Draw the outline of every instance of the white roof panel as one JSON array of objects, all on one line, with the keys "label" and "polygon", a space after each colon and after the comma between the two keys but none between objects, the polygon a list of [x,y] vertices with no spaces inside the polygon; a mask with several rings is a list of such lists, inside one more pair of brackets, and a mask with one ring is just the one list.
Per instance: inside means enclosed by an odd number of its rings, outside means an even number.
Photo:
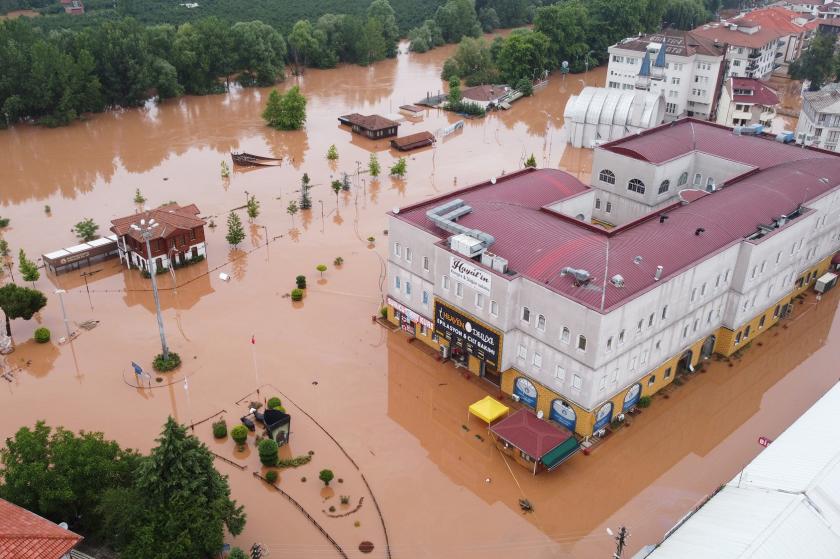
[{"label": "white roof panel", "polygon": [[65,256],[69,255],[70,253],[63,249],[61,249],[56,251],[42,255],[43,258],[48,259],[56,259]]}]

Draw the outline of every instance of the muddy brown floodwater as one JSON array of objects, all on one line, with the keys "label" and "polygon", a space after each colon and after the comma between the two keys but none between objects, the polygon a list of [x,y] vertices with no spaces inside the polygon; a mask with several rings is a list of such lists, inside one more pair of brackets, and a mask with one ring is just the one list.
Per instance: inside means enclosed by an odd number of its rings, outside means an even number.
[{"label": "muddy brown floodwater", "polygon": [[[292,438],[282,457],[313,454],[309,465],[281,470],[278,491],[253,475],[262,472],[252,438],[242,453],[229,440],[213,441],[208,420],[194,430],[220,457],[216,467],[229,476],[234,496],[247,507],[248,525],[233,542],[247,548],[257,540],[282,557],[339,557],[338,546],[350,557],[386,557],[385,522],[393,558],[593,557],[609,555],[613,543],[603,529],[624,523],[631,529],[630,552],[659,539],[682,515],[758,453],[757,435],[776,436],[837,380],[838,329],[834,327],[837,296],[807,300],[790,319],[732,365],[713,361],[687,384],[662,398],[588,457],[579,454],[554,473],[534,477],[502,459],[475,421],[464,431],[467,404],[486,394],[486,390],[370,320],[381,305],[386,243],[386,210],[519,168],[532,152],[541,165],[564,168],[588,182],[591,152],[565,147],[562,114],[567,98],[585,85],[603,85],[603,68],[584,76],[553,77],[547,86],[507,111],[473,121],[434,148],[409,154],[407,179],[356,177],[351,192],[334,195],[328,185],[332,177],[364,167],[372,151],[385,169],[397,159],[385,141],[361,140],[338,126],[336,117],[349,112],[388,113],[440,89],[439,71],[452,46],[421,55],[407,54],[372,66],[308,72],[297,81],[308,99],[306,130],[288,133],[266,129],[259,116],[268,90],[236,90],[227,95],[183,98],[139,109],[102,114],[65,128],[51,130],[24,126],[0,132],[0,215],[12,219],[3,235],[15,253],[23,247],[31,257],[75,243],[70,227],[84,217],[95,218],[104,233],[111,218],[132,213],[135,188],[154,205],[171,200],[195,204],[220,227],[208,230],[208,260],[160,279],[167,337],[185,364],[148,388],[136,388],[128,365],[132,359],[151,369],[150,358],[160,349],[148,281],[112,261],[55,277],[44,275],[36,283],[51,299],[35,320],[12,323],[17,349],[3,360],[8,379],[0,379],[0,438],[40,419],[72,429],[100,430],[125,445],[148,451],[168,414],[187,424],[223,415],[232,425],[252,400],[281,394],[292,417]],[[245,203],[246,192],[256,195],[263,210],[237,250],[224,241],[226,212]],[[38,324],[50,327],[56,339],[64,329],[55,289],[62,288],[71,324],[100,320],[69,344],[35,344],[29,340]],[[283,166],[219,177],[219,165],[234,149],[287,158]],[[314,209],[290,217],[285,211],[305,171],[312,177]],[[454,115],[429,110],[422,121],[402,125],[401,134],[440,128],[456,120]],[[285,298],[299,273],[309,276],[309,288],[302,304]],[[329,467],[341,481],[324,490],[316,475]],[[522,515],[516,501],[524,495],[534,504],[535,513]],[[299,504],[336,541],[334,546],[291,500]],[[341,156],[334,166],[324,157],[331,143]],[[374,544],[370,555],[358,551],[364,541]],[[320,263],[329,265],[322,279],[314,268]],[[229,283],[217,279],[220,270],[233,276]],[[345,263],[339,269],[331,264],[340,255]]]}]

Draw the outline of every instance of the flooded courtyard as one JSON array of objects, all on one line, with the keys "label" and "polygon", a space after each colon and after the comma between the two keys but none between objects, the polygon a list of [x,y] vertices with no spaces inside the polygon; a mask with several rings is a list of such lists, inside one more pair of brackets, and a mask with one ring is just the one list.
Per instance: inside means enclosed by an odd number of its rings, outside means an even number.
[{"label": "flooded courtyard", "polygon": [[[92,217],[105,235],[111,219],[135,212],[134,193],[139,187],[150,208],[171,200],[197,206],[217,227],[207,227],[207,260],[159,278],[167,339],[185,363],[150,386],[136,383],[131,360],[150,370],[159,342],[149,281],[114,260],[35,282],[51,300],[34,320],[11,323],[17,350],[3,359],[5,378],[0,378],[0,437],[40,419],[75,430],[97,430],[127,446],[148,451],[168,414],[189,425],[217,456],[216,467],[229,477],[234,498],[246,507],[249,523],[234,543],[245,548],[258,541],[280,557],[508,557],[605,557],[614,547],[604,528],[625,524],[631,532],[629,553],[660,539],[664,532],[760,451],[757,436],[775,437],[837,380],[836,292],[820,301],[808,296],[792,316],[735,361],[710,361],[685,385],[656,396],[652,405],[588,456],[579,454],[554,472],[537,476],[502,458],[477,420],[467,421],[467,405],[487,394],[489,387],[440,363],[399,332],[388,331],[372,320],[383,303],[388,210],[521,168],[532,153],[540,166],[563,168],[588,184],[592,152],[566,146],[562,115],[568,97],[587,85],[604,85],[604,68],[583,75],[553,76],[547,86],[505,111],[467,122],[463,130],[409,156],[405,180],[356,174],[374,151],[385,170],[400,156],[384,141],[361,139],[338,125],[337,116],[353,112],[385,114],[441,90],[440,69],[452,46],[421,55],[409,54],[370,66],[308,72],[281,85],[299,84],[308,101],[306,130],[280,133],[265,127],[260,116],[268,89],[237,89],[224,96],[188,97],[138,109],[102,114],[60,130],[22,127],[0,132],[0,216],[12,219],[3,234],[15,255],[22,247],[31,258],[75,243],[73,224]],[[213,440],[209,422],[223,416],[233,426],[251,401],[279,395],[292,418],[292,439],[280,457],[310,456],[309,464],[280,470],[278,491],[254,475],[262,472],[252,435],[243,452],[229,439]],[[247,240],[234,250],[225,242],[227,212],[243,206],[249,194],[261,202],[261,214],[245,224]],[[219,167],[232,150],[285,158],[282,166],[220,176]],[[429,109],[422,120],[402,124],[399,135],[438,130],[458,120],[455,115]],[[304,172],[312,178],[313,209],[288,215]],[[71,327],[80,334],[71,344],[56,343],[64,328],[56,289],[62,289]],[[299,273],[308,277],[307,296],[298,304],[287,298]],[[328,183],[349,172],[352,190],[335,195]],[[30,340],[39,325],[51,328],[54,342],[41,345]],[[325,489],[316,476],[324,467],[334,470],[337,480]],[[523,514],[517,504],[522,497],[534,504],[534,513]],[[332,143],[338,148],[338,162],[328,162],[325,154]],[[358,550],[363,541],[374,545],[370,555]],[[90,331],[77,325],[98,320]]]}]

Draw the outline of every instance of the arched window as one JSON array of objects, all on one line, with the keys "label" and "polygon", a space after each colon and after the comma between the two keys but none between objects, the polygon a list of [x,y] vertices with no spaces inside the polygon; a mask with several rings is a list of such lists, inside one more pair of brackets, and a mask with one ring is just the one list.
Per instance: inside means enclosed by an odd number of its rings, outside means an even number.
[{"label": "arched window", "polygon": [[586,351],[587,341],[585,336],[581,335],[578,336],[577,346],[578,350],[582,351]]},{"label": "arched window", "polygon": [[660,185],[658,192],[660,194],[667,193],[670,187],[670,181],[668,180],[664,180]]},{"label": "arched window", "polygon": [[645,185],[641,180],[634,178],[629,181],[628,184],[627,189],[631,191],[636,192],[640,194],[644,194],[645,190]]},{"label": "arched window", "polygon": [[615,175],[611,170],[605,169],[600,171],[599,177],[601,181],[610,184],[615,184]]},{"label": "arched window", "polygon": [[688,180],[688,174],[687,172],[683,172],[680,177],[678,182],[678,186],[682,186],[686,184]]}]

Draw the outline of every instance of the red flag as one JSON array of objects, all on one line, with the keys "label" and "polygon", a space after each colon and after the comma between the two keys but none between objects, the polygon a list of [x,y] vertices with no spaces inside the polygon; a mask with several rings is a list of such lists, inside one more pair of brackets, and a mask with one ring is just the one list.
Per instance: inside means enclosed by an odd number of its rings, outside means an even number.
[{"label": "red flag", "polygon": [[251,344],[255,344],[255,339],[254,335],[252,335],[251,342]]}]

